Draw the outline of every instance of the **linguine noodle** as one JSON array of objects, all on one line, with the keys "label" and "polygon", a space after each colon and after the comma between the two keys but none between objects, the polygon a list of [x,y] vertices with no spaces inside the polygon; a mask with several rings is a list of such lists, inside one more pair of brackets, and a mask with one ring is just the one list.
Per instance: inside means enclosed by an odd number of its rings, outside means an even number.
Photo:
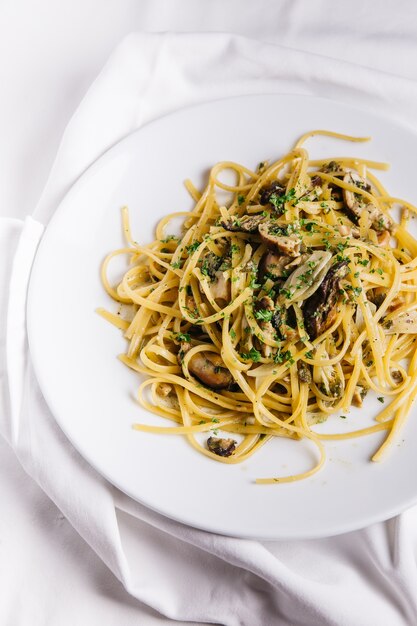
[{"label": "linguine noodle", "polygon": [[[246,460],[275,436],[310,440],[318,450],[318,463],[308,471],[288,476],[257,479],[258,483],[286,482],[308,477],[318,471],[325,461],[324,441],[364,436],[384,429],[387,438],[371,459],[378,462],[397,436],[406,419],[417,392],[417,242],[406,229],[415,206],[389,195],[371,170],[386,170],[387,164],[349,157],[310,160],[304,145],[309,138],[319,134],[350,141],[367,141],[323,130],[305,134],[288,154],[273,163],[261,163],[255,171],[233,162],[220,162],[212,168],[206,188],[200,193],[189,180],[185,184],[195,203],[193,211],[169,214],[157,224],[155,241],[140,246],[131,235],[127,208],[121,210],[127,246],[109,254],[102,267],[102,281],[107,292],[120,306],[118,314],[99,309],[100,314],[123,331],[129,346],[121,361],[144,377],[138,392],[138,401],[146,410],[175,422],[173,426],[134,424],[136,430],[185,436],[198,451],[215,460],[229,464]],[[313,425],[364,403],[367,392],[376,393],[382,407],[374,425],[342,434],[318,434]],[[107,275],[108,264],[118,255],[127,255],[131,264],[117,286],[111,285]],[[171,222],[181,217],[183,224],[180,236],[169,234]],[[223,182],[226,172],[235,179],[233,184]],[[394,222],[391,210],[395,208],[401,218]],[[201,432],[210,436],[202,443]]]}]

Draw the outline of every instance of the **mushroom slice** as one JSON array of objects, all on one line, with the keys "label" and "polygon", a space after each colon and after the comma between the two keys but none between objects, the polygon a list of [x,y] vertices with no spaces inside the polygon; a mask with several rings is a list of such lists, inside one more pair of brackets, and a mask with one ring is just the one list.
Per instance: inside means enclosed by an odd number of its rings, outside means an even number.
[{"label": "mushroom slice", "polygon": [[268,278],[276,281],[282,278],[286,278],[294,271],[297,266],[306,261],[309,256],[307,253],[297,257],[284,256],[275,251],[268,251],[261,259],[259,266],[259,281],[263,282]]},{"label": "mushroom slice", "polygon": [[292,307],[287,308],[281,305],[280,299],[279,295],[276,301],[276,307],[271,321],[273,328],[277,331],[278,337],[286,341],[290,341],[294,342],[300,340],[295,313]]},{"label": "mushroom slice", "polygon": [[[384,215],[380,209],[361,194],[349,190],[343,189],[343,197],[347,209],[354,222],[357,222],[365,209],[368,213],[372,228],[378,232],[382,232],[386,230],[392,231],[393,223],[389,216]],[[353,172],[348,172],[343,179],[343,182],[353,185],[367,192],[371,192],[371,185],[357,173]]]},{"label": "mushroom slice", "polygon": [[285,188],[279,181],[275,181],[270,184],[266,186],[262,187],[259,193],[259,201],[261,205],[265,205],[269,203],[273,195],[277,196],[281,196],[285,195]]},{"label": "mushroom slice", "polygon": [[322,178],[318,175],[314,175],[311,179],[311,184],[313,188],[313,190],[318,187],[321,187],[323,183],[323,182]]},{"label": "mushroom slice", "polygon": [[270,278],[275,281],[288,275],[288,274],[285,268],[293,259],[292,257],[282,255],[277,252],[272,251],[268,251],[261,259],[259,266],[259,277],[262,282],[266,278]]},{"label": "mushroom slice", "polygon": [[258,230],[258,226],[265,220],[265,216],[261,214],[257,214],[255,215],[248,215],[241,217],[235,216],[231,216],[226,220],[221,220],[220,225],[226,230],[232,232],[239,232],[254,233]]},{"label": "mushroom slice", "polygon": [[352,404],[357,407],[360,408],[362,407],[364,398],[365,398],[368,392],[369,388],[365,386],[361,385],[357,385],[355,388],[352,399]]},{"label": "mushroom slice", "polygon": [[208,387],[216,390],[229,388],[233,383],[233,378],[220,356],[216,353],[207,351],[208,352],[199,352],[192,356],[188,364],[189,371],[204,384]]},{"label": "mushroom slice", "polygon": [[223,271],[217,271],[214,276],[214,280],[210,286],[213,297],[216,302],[220,307],[230,302],[230,298],[231,291],[230,288],[230,281],[226,274],[226,278]]},{"label": "mushroom slice", "polygon": [[319,287],[312,296],[308,298],[304,304],[303,311],[304,323],[310,339],[315,339],[329,328],[333,323],[336,317],[337,311],[337,305],[340,294],[340,279],[344,278],[348,271],[348,261],[342,261],[332,266],[328,271]]},{"label": "mushroom slice", "polygon": [[229,457],[233,453],[236,448],[237,442],[230,438],[219,438],[210,436],[207,441],[207,446],[210,451],[219,456],[225,457]]},{"label": "mushroom slice", "polygon": [[273,250],[290,257],[298,257],[302,253],[300,251],[302,240],[299,234],[292,232],[290,234],[285,226],[280,226],[272,221],[265,221],[259,225],[258,229],[262,240],[267,246],[269,250]]},{"label": "mushroom slice", "polygon": [[309,365],[304,362],[298,359],[297,364],[298,378],[300,382],[306,383],[310,384],[312,382],[312,378],[311,371]]},{"label": "mushroom slice", "polygon": [[202,259],[202,264],[201,269],[203,274],[213,279],[216,273],[219,269],[223,261],[223,257],[217,255],[212,252],[208,252]]},{"label": "mushroom slice", "polygon": [[334,176],[340,176],[345,175],[346,171],[340,164],[335,161],[330,161],[330,162],[322,166],[320,171],[324,173],[329,173],[333,175]]},{"label": "mushroom slice", "polygon": [[323,393],[333,398],[339,398],[343,395],[344,389],[344,385],[342,379],[333,371],[330,377],[325,371],[324,367],[321,373],[323,382],[319,384],[319,387],[322,392]]},{"label": "mushroom slice", "polygon": [[400,371],[399,370],[395,370],[391,372],[392,379],[398,384],[402,383],[403,381],[403,377]]},{"label": "mushroom slice", "polygon": [[305,253],[300,256],[295,258],[289,258],[289,262],[286,266],[287,271],[290,268],[291,273],[295,268],[299,266],[307,260],[308,260],[310,255],[307,253]]}]

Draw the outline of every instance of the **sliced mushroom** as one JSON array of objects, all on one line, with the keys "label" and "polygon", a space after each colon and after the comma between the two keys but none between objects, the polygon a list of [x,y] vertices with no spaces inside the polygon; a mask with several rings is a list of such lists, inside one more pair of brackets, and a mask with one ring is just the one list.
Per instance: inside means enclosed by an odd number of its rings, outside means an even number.
[{"label": "sliced mushroom", "polygon": [[271,321],[274,328],[277,332],[279,337],[283,340],[290,341],[295,341],[299,340],[299,334],[296,325],[296,320],[293,308],[292,307],[286,308],[280,306],[279,296],[277,299],[275,311]]},{"label": "sliced mushroom", "polygon": [[367,299],[375,305],[376,309],[377,309],[381,306],[384,301],[386,297],[386,289],[382,288],[375,288],[373,289],[368,291],[367,294]]},{"label": "sliced mushroom", "polygon": [[310,384],[312,382],[312,378],[311,371],[309,365],[304,362],[300,360],[298,362],[297,360],[297,365],[298,377],[300,381],[301,382]]},{"label": "sliced mushroom", "polygon": [[293,232],[290,234],[286,234],[286,229],[272,221],[265,221],[259,225],[258,229],[262,240],[267,246],[269,250],[277,251],[283,255],[291,257],[300,257],[302,240],[299,234]]},{"label": "sliced mushroom", "polygon": [[339,232],[341,236],[345,237],[349,237],[360,238],[360,231],[357,227],[353,226],[347,226],[349,225],[342,224],[337,227]]},{"label": "sliced mushroom", "polygon": [[308,298],[304,304],[303,311],[305,329],[306,329],[311,339],[315,339],[332,325],[337,315],[337,304],[340,294],[340,280],[345,277],[348,271],[348,261],[342,261],[332,266],[328,271],[320,286],[311,297]]},{"label": "sliced mushroom", "polygon": [[[346,208],[354,222],[357,222],[365,209],[368,213],[372,228],[378,232],[382,232],[386,230],[391,231],[393,224],[392,220],[382,213],[380,209],[361,194],[343,188],[343,196]],[[353,185],[365,191],[370,192],[372,187],[358,174],[354,172],[348,172],[343,179],[343,182]]]},{"label": "sliced mushroom", "polygon": [[299,266],[310,258],[310,256],[307,252],[301,255],[301,256],[293,258],[290,257],[289,260],[290,262],[286,265],[286,269],[291,271],[292,272],[295,268]]},{"label": "sliced mushroom", "polygon": [[391,372],[392,379],[397,383],[399,384],[403,382],[403,377],[400,371],[399,370],[395,370]]},{"label": "sliced mushroom", "polygon": [[278,252],[268,251],[261,259],[259,266],[259,273],[258,278],[261,283],[265,281],[268,278],[275,282],[282,278],[287,278],[294,270],[298,266],[306,260],[309,255],[305,254],[294,258],[289,256],[282,255]]},{"label": "sliced mushroom", "polygon": [[311,183],[314,189],[316,187],[321,187],[323,183],[322,178],[318,175],[316,175],[311,178]]},{"label": "sliced mushroom", "polygon": [[365,398],[368,392],[368,387],[361,385],[357,385],[353,394],[352,400],[352,404],[358,408],[362,407],[364,398]]},{"label": "sliced mushroom", "polygon": [[207,446],[210,451],[219,456],[225,457],[229,457],[233,453],[236,448],[237,442],[230,438],[219,438],[210,436],[207,441]]},{"label": "sliced mushroom", "polygon": [[282,184],[277,181],[275,181],[270,184],[261,188],[259,196],[259,201],[261,205],[265,205],[269,203],[272,195],[281,196],[285,195],[285,188]]},{"label": "sliced mushroom", "polygon": [[226,220],[221,220],[220,225],[226,230],[232,232],[240,232],[253,233],[257,231],[259,225],[265,220],[265,216],[257,214],[255,215],[248,215],[240,217],[235,216],[231,216]]},{"label": "sliced mushroom", "polygon": [[208,276],[213,279],[216,273],[219,269],[223,261],[223,257],[217,255],[212,252],[208,252],[202,259],[202,263],[201,270],[204,275]]},{"label": "sliced mushroom", "polygon": [[207,351],[208,352],[199,352],[192,356],[188,364],[189,371],[204,384],[212,389],[225,389],[230,387],[233,383],[233,378],[220,356],[216,353]]},{"label": "sliced mushroom", "polygon": [[261,259],[259,266],[259,279],[262,283],[266,278],[270,278],[275,281],[288,275],[288,274],[285,268],[291,261],[292,257],[282,255],[273,251],[268,251]]},{"label": "sliced mushroom", "polygon": [[[322,166],[320,170],[321,172],[330,174],[334,177],[339,178],[345,176],[346,171],[338,162],[332,161]],[[343,199],[342,191],[340,187],[336,184],[329,182],[328,187],[331,193],[330,200],[338,202]],[[317,173],[320,174],[320,172]]]},{"label": "sliced mushroom", "polygon": [[214,280],[211,284],[211,292],[216,303],[220,306],[222,306],[230,302],[231,293],[230,284],[230,280],[228,276],[225,276],[223,271],[217,271],[214,276]]},{"label": "sliced mushroom", "polygon": [[323,393],[333,398],[339,398],[343,395],[344,387],[342,381],[335,373],[329,378],[326,377],[322,371],[323,382],[319,384],[319,387],[322,392]]},{"label": "sliced mushroom", "polygon": [[344,175],[346,171],[340,164],[335,161],[330,161],[330,162],[326,164],[321,167],[321,171],[324,173],[329,173],[333,175],[334,176],[340,176]]}]

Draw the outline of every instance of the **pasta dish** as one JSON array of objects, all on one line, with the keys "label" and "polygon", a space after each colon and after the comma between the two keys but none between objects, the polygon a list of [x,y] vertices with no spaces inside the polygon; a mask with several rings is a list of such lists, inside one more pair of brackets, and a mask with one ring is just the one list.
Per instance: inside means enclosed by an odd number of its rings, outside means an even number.
[{"label": "pasta dish", "polygon": [[[364,436],[381,430],[387,437],[371,459],[378,462],[399,435],[417,392],[417,242],[408,231],[408,223],[416,209],[409,202],[390,196],[373,172],[388,169],[386,164],[355,157],[332,157],[312,161],[304,145],[307,139],[320,134],[357,143],[368,140],[320,130],[304,134],[289,153],[273,163],[263,162],[254,170],[233,162],[220,162],[211,169],[206,188],[199,192],[189,180],[185,182],[195,204],[191,211],[168,214],[157,224],[155,240],[147,245],[136,242],[131,234],[127,207],[121,211],[127,246],[109,254],[102,266],[102,280],[107,293],[119,304],[116,312],[99,309],[100,314],[123,331],[129,346],[120,361],[143,376],[137,400],[148,411],[173,421],[173,425],[134,424],[135,430],[182,435],[201,453],[225,464],[244,461],[277,436],[309,441],[318,449],[317,464],[307,471],[287,476],[260,477],[258,483],[288,482],[311,476],[324,465],[326,441]],[[333,415],[343,419],[351,406],[363,407],[367,394],[377,396],[381,409],[373,425],[337,434],[316,433],[314,426]],[[128,255],[129,267],[115,287],[108,278],[108,264],[118,255]],[[173,233],[175,220],[182,220],[180,232]]]}]

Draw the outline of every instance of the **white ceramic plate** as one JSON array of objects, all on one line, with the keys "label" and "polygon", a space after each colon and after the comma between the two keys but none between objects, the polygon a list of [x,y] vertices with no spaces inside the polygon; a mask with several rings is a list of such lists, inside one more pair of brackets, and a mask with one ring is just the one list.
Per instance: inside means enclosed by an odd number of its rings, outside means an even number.
[{"label": "white ceramic plate", "polygon": [[[156,221],[168,212],[192,208],[192,204],[181,182],[189,177],[202,186],[208,168],[219,160],[235,160],[253,168],[260,160],[273,159],[288,151],[297,137],[314,128],[325,128],[355,135],[373,135],[371,144],[352,144],[319,138],[308,143],[314,157],[350,154],[390,162],[393,168],[381,177],[392,193],[416,202],[415,177],[416,136],[405,128],[372,114],[327,100],[289,95],[265,95],[222,100],[183,110],[148,125],[111,149],[80,178],[57,210],[41,241],[31,276],[28,305],[28,327],[30,346],[38,379],[47,402],[58,423],[81,454],[112,483],[137,500],[167,516],[193,526],[229,535],[267,539],[318,537],[345,532],[392,516],[417,501],[416,410],[411,416],[398,443],[383,464],[370,463],[369,459],[384,437],[379,435],[327,445],[328,459],[325,469],[310,479],[292,484],[260,486],[253,483],[256,477],[279,475],[305,470],[315,461],[315,450],[307,443],[279,440],[270,443],[245,463],[229,466],[211,461],[194,451],[184,438],[140,433],[130,427],[135,420],[168,424],[161,419],[145,413],[134,401],[139,379],[115,358],[126,347],[120,332],[94,313],[99,305],[115,309],[99,281],[99,267],[106,253],[123,245],[119,207],[129,204],[133,231],[138,242],[150,241]],[[370,397],[363,410],[350,413],[347,419],[332,418],[320,429],[339,432],[367,426],[382,405]]]}]

